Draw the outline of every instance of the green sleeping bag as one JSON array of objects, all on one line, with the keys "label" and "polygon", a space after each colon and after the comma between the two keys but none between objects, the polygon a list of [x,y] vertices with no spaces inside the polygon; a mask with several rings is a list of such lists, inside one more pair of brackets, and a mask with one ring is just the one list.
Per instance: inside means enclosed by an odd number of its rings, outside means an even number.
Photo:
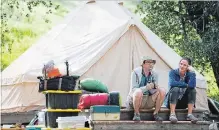
[{"label": "green sleeping bag", "polygon": [[88,79],[84,79],[80,81],[80,83],[81,89],[92,92],[107,93],[108,93],[108,89],[106,85],[103,83],[101,81],[90,78],[86,78]]}]

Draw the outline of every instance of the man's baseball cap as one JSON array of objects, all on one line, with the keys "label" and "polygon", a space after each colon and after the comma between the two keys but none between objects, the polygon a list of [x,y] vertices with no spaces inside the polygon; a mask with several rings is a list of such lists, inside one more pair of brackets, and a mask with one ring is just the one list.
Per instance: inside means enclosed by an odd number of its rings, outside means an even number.
[{"label": "man's baseball cap", "polygon": [[152,61],[155,65],[156,62],[157,61],[148,56],[144,56],[140,59],[142,59],[142,63],[145,61]]}]

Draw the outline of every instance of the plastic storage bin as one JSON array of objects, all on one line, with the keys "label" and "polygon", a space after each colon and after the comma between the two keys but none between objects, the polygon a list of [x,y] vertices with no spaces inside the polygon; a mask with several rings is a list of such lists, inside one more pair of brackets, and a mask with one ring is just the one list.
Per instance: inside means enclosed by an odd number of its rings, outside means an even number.
[{"label": "plastic storage bin", "polygon": [[40,111],[36,114],[38,115],[38,125],[45,126],[45,112],[44,111]]},{"label": "plastic storage bin", "polygon": [[62,129],[67,128],[83,128],[85,127],[86,117],[84,116],[76,116],[72,117],[57,117],[59,118],[55,121],[58,123],[58,128]]},{"label": "plastic storage bin", "polygon": [[48,91],[44,91],[44,92],[46,96],[46,108],[51,109],[77,109],[77,107],[79,100],[79,96],[81,95],[82,91],[78,90],[74,91],[54,91],[50,90]]},{"label": "plastic storage bin", "polygon": [[63,109],[65,110],[57,109],[43,109],[45,110],[42,110],[46,112],[45,117],[45,121],[46,127],[55,128],[59,127],[58,126],[57,122],[56,121],[57,118],[60,117],[76,116],[78,116],[78,113],[81,111],[78,109]]}]

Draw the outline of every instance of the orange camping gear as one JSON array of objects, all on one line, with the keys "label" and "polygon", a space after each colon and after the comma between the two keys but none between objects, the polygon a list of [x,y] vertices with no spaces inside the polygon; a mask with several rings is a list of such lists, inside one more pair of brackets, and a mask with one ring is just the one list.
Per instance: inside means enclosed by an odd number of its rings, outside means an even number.
[{"label": "orange camping gear", "polygon": [[52,70],[48,72],[48,78],[51,78],[58,77],[62,76],[61,73],[60,73],[58,68],[53,68]]}]

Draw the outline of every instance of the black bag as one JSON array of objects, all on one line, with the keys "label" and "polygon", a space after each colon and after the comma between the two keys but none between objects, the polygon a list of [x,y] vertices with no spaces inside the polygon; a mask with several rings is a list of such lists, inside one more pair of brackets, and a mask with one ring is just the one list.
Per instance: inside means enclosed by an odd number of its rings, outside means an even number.
[{"label": "black bag", "polygon": [[58,90],[69,91],[73,91],[75,89],[76,81],[79,78],[72,76],[61,76],[63,77],[58,77],[50,79],[46,79],[44,80],[40,79],[39,88],[39,92],[41,92],[47,90]]},{"label": "black bag", "polygon": [[120,96],[119,92],[110,92],[108,98],[108,105],[115,105],[120,106]]},{"label": "black bag", "polygon": [[67,71],[67,75],[65,76],[52,78],[50,79],[43,79],[43,77],[36,77],[40,80],[39,87],[39,92],[45,91],[48,90],[58,90],[69,91],[73,91],[75,89],[76,81],[79,77],[80,76],[69,76],[68,63],[67,61],[66,63]]}]

